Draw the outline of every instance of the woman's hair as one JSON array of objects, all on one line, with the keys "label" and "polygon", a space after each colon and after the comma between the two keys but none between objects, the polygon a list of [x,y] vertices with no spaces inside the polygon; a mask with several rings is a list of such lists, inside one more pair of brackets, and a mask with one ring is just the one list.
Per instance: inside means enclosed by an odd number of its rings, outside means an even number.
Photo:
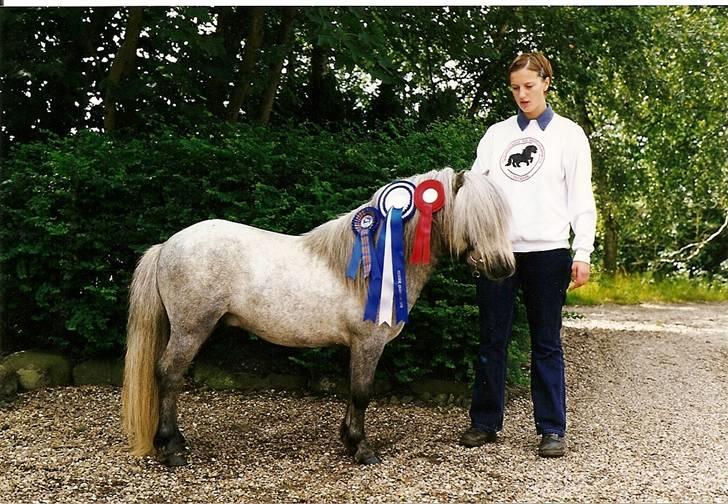
[{"label": "woman's hair", "polygon": [[539,52],[532,52],[528,53],[523,53],[514,58],[508,69],[508,80],[510,80],[511,73],[526,68],[537,72],[542,79],[549,78],[549,83],[553,84],[553,73],[551,65],[549,61],[543,53]]}]

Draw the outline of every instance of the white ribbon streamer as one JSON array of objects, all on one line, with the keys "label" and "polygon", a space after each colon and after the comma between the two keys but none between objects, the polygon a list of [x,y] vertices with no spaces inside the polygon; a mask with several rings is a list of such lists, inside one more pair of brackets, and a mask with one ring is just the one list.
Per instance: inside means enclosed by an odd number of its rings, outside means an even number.
[{"label": "white ribbon streamer", "polygon": [[386,323],[392,326],[392,312],[394,300],[394,284],[392,260],[392,243],[391,220],[392,212],[387,213],[385,249],[382,277],[382,284],[377,323],[380,325]]}]

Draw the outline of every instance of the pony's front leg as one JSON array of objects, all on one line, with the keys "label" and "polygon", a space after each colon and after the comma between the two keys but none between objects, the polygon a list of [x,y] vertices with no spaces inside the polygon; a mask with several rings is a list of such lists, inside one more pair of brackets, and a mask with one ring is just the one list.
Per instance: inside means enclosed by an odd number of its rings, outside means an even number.
[{"label": "pony's front leg", "polygon": [[350,399],[341,428],[341,438],[349,453],[353,455],[357,463],[364,464],[372,464],[381,462],[379,458],[369,445],[366,439],[364,424],[365,412],[369,402],[377,364],[384,347],[384,341],[374,341],[374,336],[367,341],[353,341],[350,347],[351,354],[350,361]]}]

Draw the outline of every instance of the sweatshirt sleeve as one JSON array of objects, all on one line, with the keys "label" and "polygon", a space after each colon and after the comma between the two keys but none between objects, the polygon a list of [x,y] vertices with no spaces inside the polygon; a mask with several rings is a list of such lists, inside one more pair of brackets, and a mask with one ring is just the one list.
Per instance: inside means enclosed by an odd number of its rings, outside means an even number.
[{"label": "sweatshirt sleeve", "polygon": [[489,168],[488,164],[492,156],[491,156],[493,140],[493,133],[491,128],[489,128],[481,139],[477,148],[477,152],[475,161],[470,170],[480,173],[486,173]]},{"label": "sweatshirt sleeve", "polygon": [[594,249],[594,243],[596,228],[596,208],[591,181],[592,168],[590,147],[588,139],[581,127],[577,125],[571,150],[566,160],[565,172],[568,210],[571,226],[574,232],[574,239],[572,245],[575,261],[590,262],[590,256]]}]

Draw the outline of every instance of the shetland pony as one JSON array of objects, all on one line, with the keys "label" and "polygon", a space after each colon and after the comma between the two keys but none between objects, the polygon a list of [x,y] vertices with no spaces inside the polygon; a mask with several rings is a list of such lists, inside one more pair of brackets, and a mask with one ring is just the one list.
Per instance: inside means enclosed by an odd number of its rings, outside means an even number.
[{"label": "shetland pony", "polygon": [[[401,332],[404,323],[381,324],[363,320],[367,281],[345,277],[354,239],[350,221],[358,210],[376,203],[380,188],[371,201],[300,236],[289,236],[223,220],[202,221],[180,231],[163,243],[152,246],[143,255],[134,273],[131,288],[121,418],[133,454],[141,456],[157,451],[163,463],[170,466],[185,465],[185,441],[177,422],[177,398],[185,373],[196,354],[218,323],[237,326],[273,343],[295,347],[348,346],[350,350],[350,397],[340,431],[341,440],[357,463],[368,464],[380,462],[365,437],[364,420],[376,367],[385,345]],[[515,266],[508,232],[509,208],[500,191],[482,174],[469,171],[457,173],[449,168],[409,177],[414,184],[433,178],[444,184],[445,206],[433,216],[431,236],[431,263],[424,265],[406,265],[407,309],[411,309],[439,259],[444,254],[471,258],[471,264],[494,280],[512,275]],[[405,249],[409,255],[419,217],[419,211],[404,227]]]}]

